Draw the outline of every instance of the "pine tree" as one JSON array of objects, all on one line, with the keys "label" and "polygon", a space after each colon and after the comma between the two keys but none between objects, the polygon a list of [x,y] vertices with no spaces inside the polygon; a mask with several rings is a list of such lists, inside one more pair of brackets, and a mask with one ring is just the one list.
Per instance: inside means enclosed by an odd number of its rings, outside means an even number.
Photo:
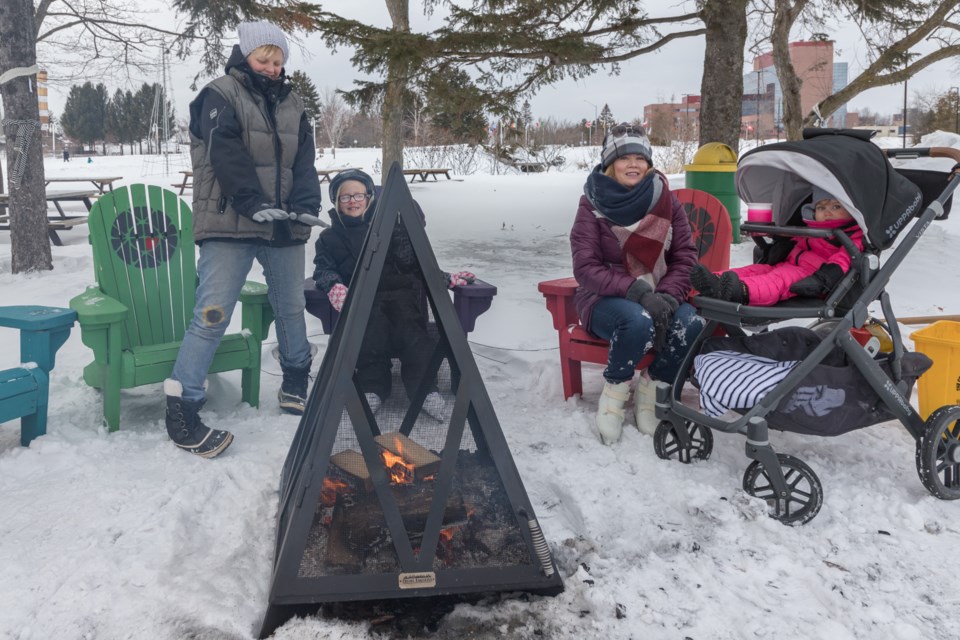
[{"label": "pine tree", "polygon": [[603,136],[612,127],[616,125],[617,123],[608,104],[605,103],[599,115],[599,121],[598,126],[601,128]]},{"label": "pine tree", "polygon": [[92,144],[96,141],[104,139],[105,133],[107,104],[106,93],[106,88],[101,84],[96,87],[89,81],[81,85],[74,85],[70,90],[61,119],[61,124],[65,133],[71,138],[83,144]]},{"label": "pine tree", "polygon": [[290,81],[294,89],[304,102],[305,112],[308,118],[311,122],[315,121],[321,109],[321,103],[318,91],[311,79],[303,71],[297,70],[290,77]]}]

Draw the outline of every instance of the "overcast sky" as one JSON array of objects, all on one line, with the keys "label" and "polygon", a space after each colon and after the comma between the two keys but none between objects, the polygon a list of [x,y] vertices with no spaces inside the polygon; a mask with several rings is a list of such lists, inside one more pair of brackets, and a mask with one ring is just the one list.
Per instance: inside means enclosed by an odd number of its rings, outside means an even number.
[{"label": "overcast sky", "polygon": [[[551,117],[562,120],[591,119],[607,102],[617,120],[629,120],[642,115],[644,105],[655,102],[679,100],[683,94],[699,94],[703,63],[704,38],[689,38],[671,43],[654,53],[645,55],[623,64],[621,74],[613,77],[603,70],[581,81],[568,81],[543,89],[531,100],[534,116],[541,119]],[[321,91],[326,87],[349,89],[359,77],[350,64],[350,51],[331,53],[317,35],[302,40],[302,48],[292,45],[286,73],[303,69]],[[388,19],[383,0],[326,0],[324,9],[373,24],[387,25]],[[925,71],[909,82],[909,102],[917,90],[927,94],[937,91],[945,91],[959,83],[956,63],[941,62]],[[900,112],[903,104],[903,84],[866,91],[849,104],[851,111],[866,107],[882,114]],[[187,105],[196,93],[188,87],[197,69],[197,62],[175,60],[171,63],[172,95],[179,119],[187,117]],[[835,60],[849,62],[849,79],[855,77],[866,63],[862,39],[850,27],[836,32]],[[51,86],[49,104],[54,113],[61,114],[69,87]],[[418,13],[419,2],[411,2],[412,29],[421,30],[440,24],[439,18],[429,20]],[[676,11],[674,0],[651,0],[645,4],[653,16]],[[112,95],[116,87],[108,77],[105,81]],[[744,72],[750,71],[752,56],[748,54]],[[160,81],[160,74],[139,81]]]}]

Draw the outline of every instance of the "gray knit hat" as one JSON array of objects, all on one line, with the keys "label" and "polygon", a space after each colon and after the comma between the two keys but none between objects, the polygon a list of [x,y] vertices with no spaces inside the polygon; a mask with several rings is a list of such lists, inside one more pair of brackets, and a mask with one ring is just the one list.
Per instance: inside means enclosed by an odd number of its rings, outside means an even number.
[{"label": "gray knit hat", "polygon": [[650,142],[642,127],[626,123],[622,123],[611,128],[603,138],[601,157],[601,169],[606,170],[617,158],[631,154],[636,154],[642,156],[652,168],[653,165]]},{"label": "gray knit hat", "polygon": [[803,219],[808,220],[814,220],[816,204],[823,200],[830,200],[835,199],[834,196],[825,190],[817,186],[813,186],[812,193],[812,197],[811,201],[803,206],[801,214]]},{"label": "gray knit hat", "polygon": [[239,45],[242,55],[247,56],[258,47],[266,45],[273,45],[281,48],[284,64],[288,61],[289,50],[285,35],[281,29],[272,23],[264,21],[246,22],[238,25]]}]

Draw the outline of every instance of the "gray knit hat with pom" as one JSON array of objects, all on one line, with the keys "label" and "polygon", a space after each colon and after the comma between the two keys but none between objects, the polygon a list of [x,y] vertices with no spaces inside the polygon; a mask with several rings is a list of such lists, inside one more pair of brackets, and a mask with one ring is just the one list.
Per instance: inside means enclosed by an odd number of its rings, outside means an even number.
[{"label": "gray knit hat with pom", "polygon": [[626,155],[635,154],[642,156],[652,168],[653,164],[650,142],[642,127],[623,123],[611,128],[603,138],[601,157],[601,167],[604,171],[618,158]]}]

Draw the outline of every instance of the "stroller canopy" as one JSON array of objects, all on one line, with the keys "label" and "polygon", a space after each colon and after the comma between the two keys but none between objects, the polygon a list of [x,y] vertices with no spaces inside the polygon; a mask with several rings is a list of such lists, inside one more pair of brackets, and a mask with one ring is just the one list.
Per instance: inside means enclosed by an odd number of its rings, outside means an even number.
[{"label": "stroller canopy", "polygon": [[899,233],[913,217],[922,213],[922,197],[919,188],[896,171],[887,159],[885,152],[869,140],[872,132],[830,129],[809,129],[804,131],[805,140],[770,144],[752,150],[741,156],[736,175],[736,185],[740,198],[749,203],[772,202],[774,224],[786,225],[800,207],[811,198],[813,186],[824,189],[844,205],[862,229],[870,244],[880,250],[889,247]]}]

